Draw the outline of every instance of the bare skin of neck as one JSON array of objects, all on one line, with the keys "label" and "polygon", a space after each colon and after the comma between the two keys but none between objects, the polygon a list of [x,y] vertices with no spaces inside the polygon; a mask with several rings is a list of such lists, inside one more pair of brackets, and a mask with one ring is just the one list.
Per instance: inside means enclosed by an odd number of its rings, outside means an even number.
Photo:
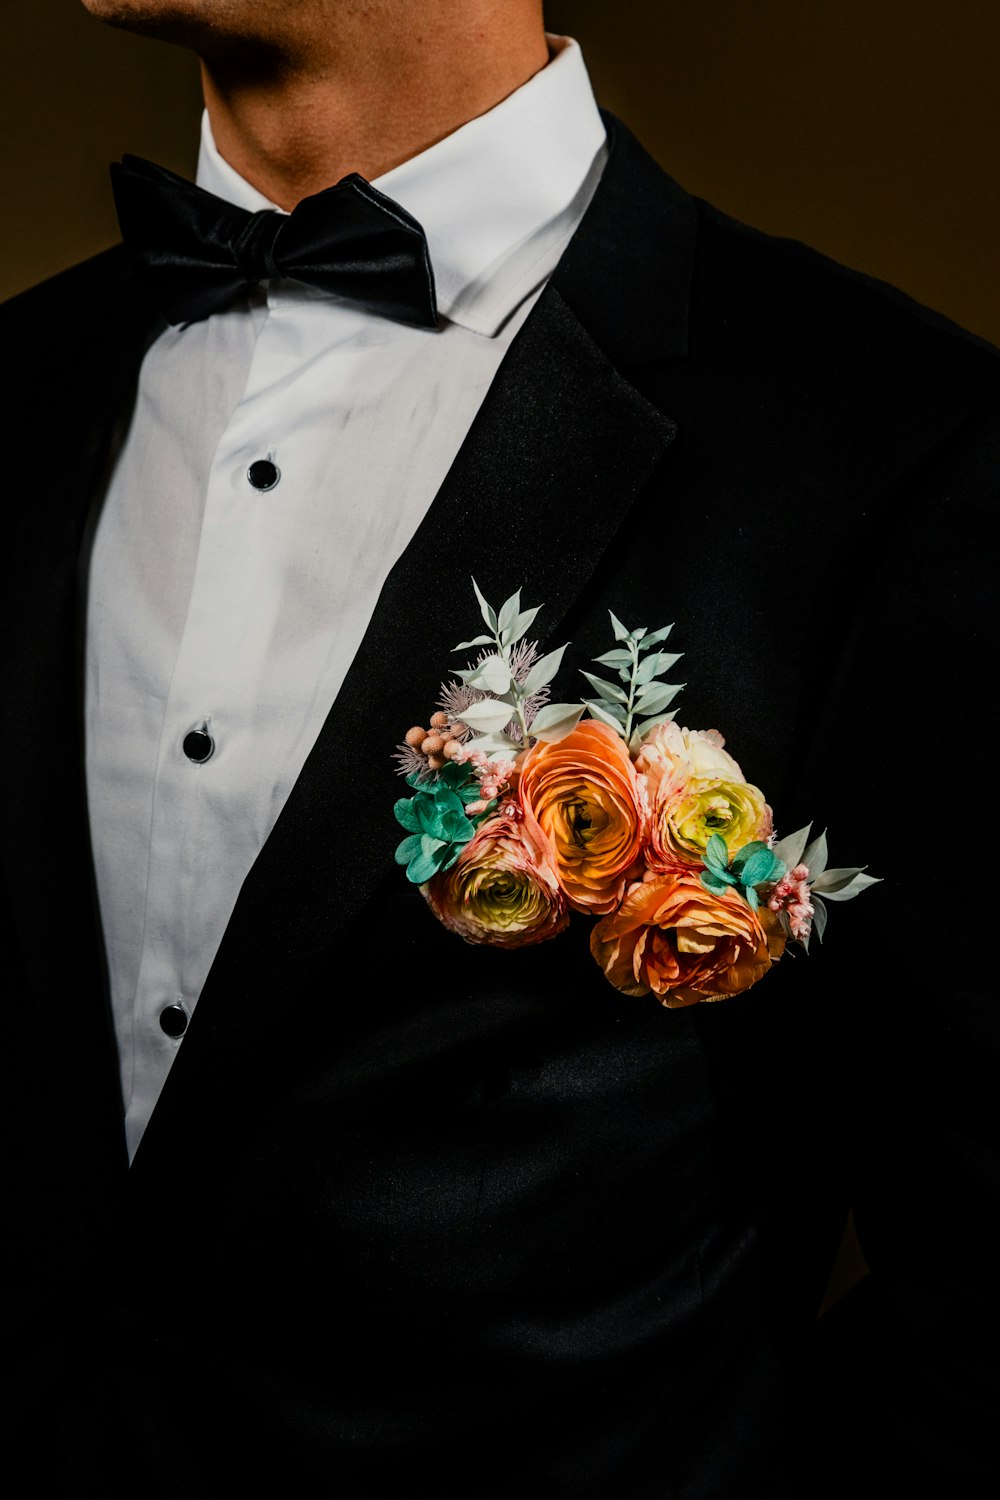
[{"label": "bare skin of neck", "polygon": [[332,4],[284,6],[284,30],[264,44],[202,48],[203,91],[214,137],[222,156],[263,194],[285,209],[354,171],[375,179],[496,105],[549,61],[539,0],[336,0]]}]

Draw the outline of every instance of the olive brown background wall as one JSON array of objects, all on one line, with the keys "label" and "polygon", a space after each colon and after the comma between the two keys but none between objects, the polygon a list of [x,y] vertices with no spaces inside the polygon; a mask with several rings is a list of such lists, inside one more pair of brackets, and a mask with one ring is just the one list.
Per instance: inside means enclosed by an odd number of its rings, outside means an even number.
[{"label": "olive brown background wall", "polygon": [[[836,258],[889,280],[976,331],[1000,343],[1000,107],[1000,4],[995,0],[552,0],[546,11],[548,25],[581,40],[600,101],[623,117],[681,184],[748,222],[808,241]],[[6,217],[0,291],[4,297],[111,243],[117,236],[105,168],[125,149],[185,172],[194,169],[199,103],[196,65],[180,50],[113,31],[88,18],[77,0],[0,0],[4,86],[0,90],[0,189]]]}]

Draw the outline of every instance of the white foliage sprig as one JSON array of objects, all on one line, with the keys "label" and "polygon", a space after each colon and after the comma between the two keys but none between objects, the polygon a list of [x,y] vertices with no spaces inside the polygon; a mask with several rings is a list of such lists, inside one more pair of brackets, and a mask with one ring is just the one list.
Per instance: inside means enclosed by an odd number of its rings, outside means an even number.
[{"label": "white foliage sprig", "polygon": [[584,704],[538,704],[559,671],[565,646],[552,651],[533,663],[525,676],[517,671],[513,654],[542,606],[521,610],[521,589],[507,599],[498,612],[489,604],[473,578],[473,585],[488,632],[456,646],[455,651],[480,646],[492,647],[477,662],[454,674],[461,683],[483,695],[462,712],[462,720],[473,732],[477,748],[490,754],[517,753],[532,739],[554,742],[573,730],[584,712]]}]

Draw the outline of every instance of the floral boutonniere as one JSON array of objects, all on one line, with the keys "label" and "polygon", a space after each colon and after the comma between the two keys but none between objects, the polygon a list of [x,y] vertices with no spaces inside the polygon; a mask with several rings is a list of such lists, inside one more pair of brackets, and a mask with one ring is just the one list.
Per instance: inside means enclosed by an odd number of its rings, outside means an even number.
[{"label": "floral boutonniere", "polygon": [[429,725],[410,728],[396,756],[413,794],[396,802],[395,815],[407,833],[395,853],[441,923],[467,940],[511,949],[553,938],[566,927],[571,910],[599,919],[591,932],[591,952],[613,986],[630,995],[654,993],[665,1006],[682,1006],[740,993],[759,981],[791,941],[807,950],[811,934],[822,937],[828,915],[824,901],[846,901],[876,881],[860,868],[828,869],[825,834],[811,841],[808,827],[776,842],[771,809],[759,789],[748,782],[717,731],[680,728],[669,708],[682,686],[663,681],[680,657],[662,648],[672,627],[628,629],[611,614],[615,646],[595,661],[608,675],[583,674],[594,696],[575,702],[550,702],[565,646],[543,655],[525,639],[539,608],[521,609],[519,592],[494,611],[473,581],[486,631],[454,649],[479,651],[478,659],[446,681]]}]

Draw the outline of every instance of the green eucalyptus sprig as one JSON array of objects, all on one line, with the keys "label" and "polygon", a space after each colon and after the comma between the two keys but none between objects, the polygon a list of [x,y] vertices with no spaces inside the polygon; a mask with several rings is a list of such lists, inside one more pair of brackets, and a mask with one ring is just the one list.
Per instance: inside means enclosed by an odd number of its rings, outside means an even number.
[{"label": "green eucalyptus sprig", "polygon": [[[527,746],[531,739],[554,742],[571,732],[585,711],[582,703],[545,704],[529,719],[527,711],[528,701],[551,683],[559,671],[566,646],[555,649],[534,663],[524,680],[520,682],[512,670],[511,653],[533,622],[542,606],[521,610],[520,588],[497,611],[490,606],[473,578],[473,587],[489,634],[481,634],[454,647],[455,651],[481,646],[493,647],[478,663],[454,674],[461,682],[484,693],[484,698],[462,711],[462,721],[474,732],[476,748],[490,754],[515,754]],[[510,723],[516,724],[520,739],[507,733]]]},{"label": "green eucalyptus sprig", "polygon": [[760,902],[758,888],[779,881],[786,869],[785,863],[767,844],[754,840],[741,847],[730,863],[727,844],[720,834],[714,834],[709,838],[704,855],[704,866],[700,878],[705,888],[714,894],[721,894],[728,888],[734,888],[754,911],[758,910]]},{"label": "green eucalyptus sprig", "polygon": [[657,680],[675,665],[683,654],[649,650],[665,641],[674,626],[668,625],[650,633],[644,626],[631,631],[609,611],[617,646],[595,659],[595,663],[616,668],[619,683],[610,682],[588,672],[582,673],[597,694],[597,698],[584,700],[592,716],[616,730],[624,738],[632,753],[637,751],[645,734],[657,724],[673,717],[664,711],[682,689],[683,684],[671,684]]}]

